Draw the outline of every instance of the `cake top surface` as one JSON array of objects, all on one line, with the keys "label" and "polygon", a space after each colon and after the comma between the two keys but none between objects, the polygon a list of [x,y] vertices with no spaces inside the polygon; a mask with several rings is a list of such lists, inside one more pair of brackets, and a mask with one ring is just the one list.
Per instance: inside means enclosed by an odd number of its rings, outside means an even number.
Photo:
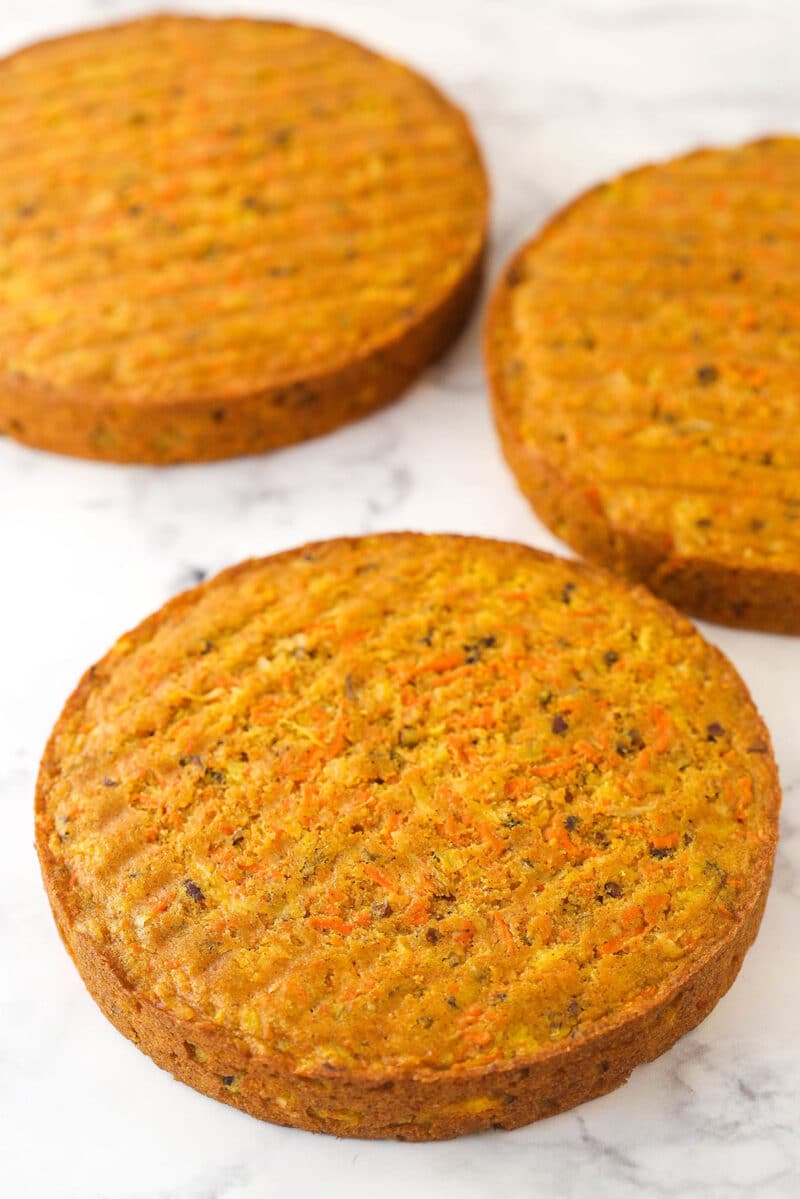
[{"label": "cake top surface", "polygon": [[590,190],[559,213],[512,261],[494,307],[487,338],[498,400],[515,425],[521,441],[535,448],[571,482],[584,487],[613,527],[673,558],[710,560],[733,567],[800,572],[800,315],[795,296],[800,233],[794,198],[800,171],[800,139],[777,136],[733,148],[702,151],[634,171]]},{"label": "cake top surface", "polygon": [[17,386],[36,386],[91,401],[136,404],[239,396],[324,373],[396,339],[445,299],[479,255],[485,234],[488,184],[466,119],[436,89],[411,70],[332,33],[285,23],[242,19],[211,20],[170,16],[149,18],[37,44],[0,62],[0,367]]},{"label": "cake top surface", "polygon": [[399,1070],[487,1068],[562,1047],[662,997],[734,930],[762,890],[777,836],[777,781],[768,736],[736,672],[691,624],[640,588],[631,588],[598,571],[517,545],[471,538],[398,534],[329,542],[242,564],[176,599],[122,639],[85,677],[60,717],[43,762],[37,800],[39,852],[71,922],[97,945],[135,993],[191,1023],[217,1023],[259,1054],[279,1056],[307,1073],[343,1068],[374,1075]]}]

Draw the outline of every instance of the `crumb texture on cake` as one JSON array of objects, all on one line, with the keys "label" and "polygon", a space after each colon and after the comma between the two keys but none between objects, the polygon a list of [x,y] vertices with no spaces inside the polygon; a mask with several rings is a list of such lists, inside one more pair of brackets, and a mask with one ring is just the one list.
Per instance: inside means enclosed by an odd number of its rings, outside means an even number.
[{"label": "crumb texture on cake", "polygon": [[568,206],[513,258],[498,288],[486,329],[487,363],[502,443],[523,490],[549,526],[584,555],[644,582],[673,602],[711,620],[800,633],[800,441],[797,424],[800,371],[800,323],[794,294],[800,227],[793,216],[793,198],[800,171],[800,139],[778,136],[727,149],[705,150],[632,172],[594,188]]},{"label": "crumb texture on cake", "polygon": [[[613,1086],[698,1020],[733,977],[755,932],[776,844],[777,782],[767,734],[735,670],[666,605],[596,570],[524,546],[438,535],[392,535],[323,543],[241,565],[177,599],[120,640],[85,677],[54,730],[38,782],[37,833],[42,866],[65,940],[105,1011],[159,1061],[165,1020],[186,1065],[160,1061],[194,1084],[266,1117],[365,1135],[395,1135],[400,1119],[416,1127],[408,1135],[445,1135],[490,1123],[519,1123]],[[296,1087],[343,1087],[328,1119],[296,1108]],[[591,1061],[593,1038],[608,1034],[584,1082],[551,1080],[553,1057]],[[382,1083],[398,1086],[389,1133],[363,1096]],[[239,1079],[263,1062],[273,1107],[219,1078]],[[627,1043],[624,1022],[672,1014],[655,1037]],[[730,950],[733,971],[719,984],[715,953]],[[717,972],[697,997],[690,983],[704,968]],[[537,1060],[547,1077],[548,1095],[524,1092],[535,1086]],[[509,1074],[500,1100],[483,1080]],[[691,1013],[674,1016],[683,994],[693,996]]]},{"label": "crumb texture on cake", "polygon": [[487,182],[475,141],[463,114],[414,71],[335,34],[280,22],[162,16],[90,31],[36,45],[0,61],[0,429],[24,440],[91,456],[166,461],[252,451],[320,432],[392,398],[457,333],[477,285],[486,227]]}]

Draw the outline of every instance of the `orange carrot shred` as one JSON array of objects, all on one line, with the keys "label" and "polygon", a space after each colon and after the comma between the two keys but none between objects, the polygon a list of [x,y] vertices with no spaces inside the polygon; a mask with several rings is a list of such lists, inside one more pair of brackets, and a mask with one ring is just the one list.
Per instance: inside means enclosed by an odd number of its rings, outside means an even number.
[{"label": "orange carrot shred", "polygon": [[746,819],[747,809],[752,802],[753,796],[753,786],[751,776],[743,776],[740,781],[740,797],[734,814],[736,820],[742,822]]},{"label": "orange carrot shred", "polygon": [[499,912],[493,912],[494,918],[499,928],[503,938],[507,946],[510,950],[516,949],[516,943],[507,922]]},{"label": "orange carrot shred", "polygon": [[547,763],[529,768],[532,774],[545,779],[550,779],[558,777],[567,773],[580,763],[581,759],[580,755],[573,754]]},{"label": "orange carrot shred", "polygon": [[487,821],[478,821],[475,825],[476,830],[484,841],[489,844],[496,853],[501,853],[505,848],[503,841],[494,833]]},{"label": "orange carrot shred", "polygon": [[353,931],[353,925],[337,917],[312,917],[309,922],[313,928],[323,931],[331,931],[346,935]]},{"label": "orange carrot shred", "polygon": [[677,833],[651,837],[651,846],[655,849],[664,849],[673,848],[678,845],[679,838]]},{"label": "orange carrot shred", "polygon": [[674,726],[669,716],[662,707],[656,705],[651,709],[656,723],[656,736],[652,746],[653,751],[660,754],[666,751],[674,741],[675,733]]},{"label": "orange carrot shred", "polygon": [[368,864],[364,866],[364,871],[373,881],[390,890],[397,890],[395,883],[388,874],[373,865]]}]

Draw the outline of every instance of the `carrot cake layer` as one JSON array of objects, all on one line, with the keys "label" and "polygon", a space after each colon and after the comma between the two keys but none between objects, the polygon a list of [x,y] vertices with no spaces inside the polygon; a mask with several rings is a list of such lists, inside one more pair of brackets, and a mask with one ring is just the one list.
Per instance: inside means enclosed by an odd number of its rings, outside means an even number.
[{"label": "carrot cake layer", "polygon": [[778,788],[768,735],[733,667],[685,620],[648,593],[591,568],[516,545],[469,538],[399,534],[323,543],[240,565],[174,600],[125,637],[84,677],[56,726],[42,764],[37,801],[38,848],[58,924],[88,986],[111,1019],[159,1063],[193,1085],[270,1120],[354,1135],[436,1137],[495,1124],[512,1127],[608,1090],[694,1025],[731,983],[757,927],[767,889],[777,833]]}]

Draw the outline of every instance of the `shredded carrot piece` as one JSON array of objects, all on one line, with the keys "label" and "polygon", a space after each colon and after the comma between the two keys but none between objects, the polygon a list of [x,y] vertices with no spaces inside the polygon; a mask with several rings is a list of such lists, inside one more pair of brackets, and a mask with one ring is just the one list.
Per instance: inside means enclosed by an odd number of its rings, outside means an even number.
[{"label": "shredded carrot piece", "polygon": [[547,827],[547,831],[550,839],[569,852],[577,848],[571,838],[568,831],[563,823],[563,819],[560,813],[555,813]]},{"label": "shredded carrot piece", "polygon": [[642,902],[646,920],[648,924],[652,924],[670,907],[670,896],[665,893],[657,893],[646,896]]},{"label": "shredded carrot piece", "polygon": [[346,722],[343,716],[337,723],[332,739],[325,748],[325,753],[329,759],[337,757],[346,747],[348,743],[344,734],[344,730]]},{"label": "shredded carrot piece", "polygon": [[397,830],[401,822],[400,812],[393,810],[390,814],[387,823],[384,838],[387,844],[391,845],[393,835]]},{"label": "shredded carrot piece", "polygon": [[492,1038],[490,1033],[486,1029],[470,1028],[463,1032],[463,1036],[472,1043],[479,1046],[485,1045],[491,1042]]},{"label": "shredded carrot piece", "polygon": [[[599,948],[603,954],[612,954],[617,952],[625,945],[643,932],[647,926],[647,920],[641,906],[632,905],[622,911],[620,918],[625,930],[621,935],[602,944]],[[652,896],[657,906],[662,899],[667,897]]]},{"label": "shredded carrot piece", "polygon": [[393,891],[397,890],[395,883],[389,875],[373,865],[368,864],[364,866],[364,871],[373,881],[386,888]]},{"label": "shredded carrot piece", "polygon": [[455,651],[442,654],[437,657],[422,663],[411,671],[408,677],[412,678],[429,673],[443,673],[464,664],[464,658],[461,652]]},{"label": "shredded carrot piece", "polygon": [[743,776],[740,781],[740,798],[734,814],[737,821],[743,822],[746,818],[747,810],[753,799],[753,786],[751,776]]},{"label": "shredded carrot piece", "polygon": [[603,510],[603,505],[601,493],[597,486],[592,485],[586,488],[584,493],[587,501],[592,509],[596,512],[602,514]]},{"label": "shredded carrot piece", "polygon": [[581,755],[573,754],[545,764],[535,766],[530,768],[531,773],[541,778],[548,779],[555,778],[568,773],[581,762]]},{"label": "shredded carrot piece", "polygon": [[267,723],[273,719],[275,710],[280,704],[280,700],[276,695],[263,698],[250,714],[250,719],[255,723]]},{"label": "shredded carrot piece", "polygon": [[460,845],[464,844],[459,827],[452,813],[448,813],[447,817],[443,824],[440,826],[443,832],[452,843],[456,845]]},{"label": "shredded carrot piece", "polygon": [[679,835],[676,833],[652,837],[651,840],[651,846],[656,849],[665,849],[677,847],[679,840]]},{"label": "shredded carrot piece", "polygon": [[656,722],[656,736],[652,746],[654,753],[664,753],[673,743],[675,736],[675,728],[669,716],[663,708],[657,705],[652,707],[652,713]]},{"label": "shredded carrot piece", "polygon": [[516,950],[516,943],[507,922],[499,912],[493,912],[494,918],[500,930],[502,936],[509,950]]},{"label": "shredded carrot piece", "polygon": [[417,898],[409,907],[406,911],[405,916],[409,923],[415,926],[419,926],[427,922],[430,912],[429,903],[426,898]]},{"label": "shredded carrot piece", "polygon": [[549,841],[556,844],[571,857],[579,861],[584,861],[595,853],[590,847],[577,844],[572,838],[563,821],[562,813],[555,813],[546,827],[545,832],[545,838]]},{"label": "shredded carrot piece", "polygon": [[484,842],[490,845],[495,852],[499,854],[504,851],[505,846],[502,840],[494,833],[487,821],[479,821],[475,823],[476,830]]},{"label": "shredded carrot piece", "polygon": [[630,821],[622,824],[621,826],[624,832],[628,834],[636,833],[646,837],[647,835],[647,829],[645,825],[637,822]]},{"label": "shredded carrot piece", "polygon": [[644,918],[642,910],[638,905],[633,905],[621,911],[621,920],[623,925],[631,927],[636,926],[638,932],[644,927]]},{"label": "shredded carrot piece", "polygon": [[356,644],[363,640],[368,634],[368,630],[367,629],[351,631],[342,637],[341,644],[343,647],[347,648]]},{"label": "shredded carrot piece", "polygon": [[452,735],[447,738],[447,743],[457,760],[465,763],[469,761],[469,755],[462,738]]},{"label": "shredded carrot piece", "polygon": [[343,935],[350,934],[353,930],[353,924],[345,921],[337,917],[313,917],[308,921],[312,927],[319,930],[337,932]]},{"label": "shredded carrot piece", "polygon": [[553,934],[553,921],[551,916],[546,912],[536,922],[542,941],[546,944],[550,942]]},{"label": "shredded carrot piece", "polygon": [[648,768],[650,764],[651,752],[651,747],[644,747],[637,756],[635,768],[637,772],[642,772]]}]

